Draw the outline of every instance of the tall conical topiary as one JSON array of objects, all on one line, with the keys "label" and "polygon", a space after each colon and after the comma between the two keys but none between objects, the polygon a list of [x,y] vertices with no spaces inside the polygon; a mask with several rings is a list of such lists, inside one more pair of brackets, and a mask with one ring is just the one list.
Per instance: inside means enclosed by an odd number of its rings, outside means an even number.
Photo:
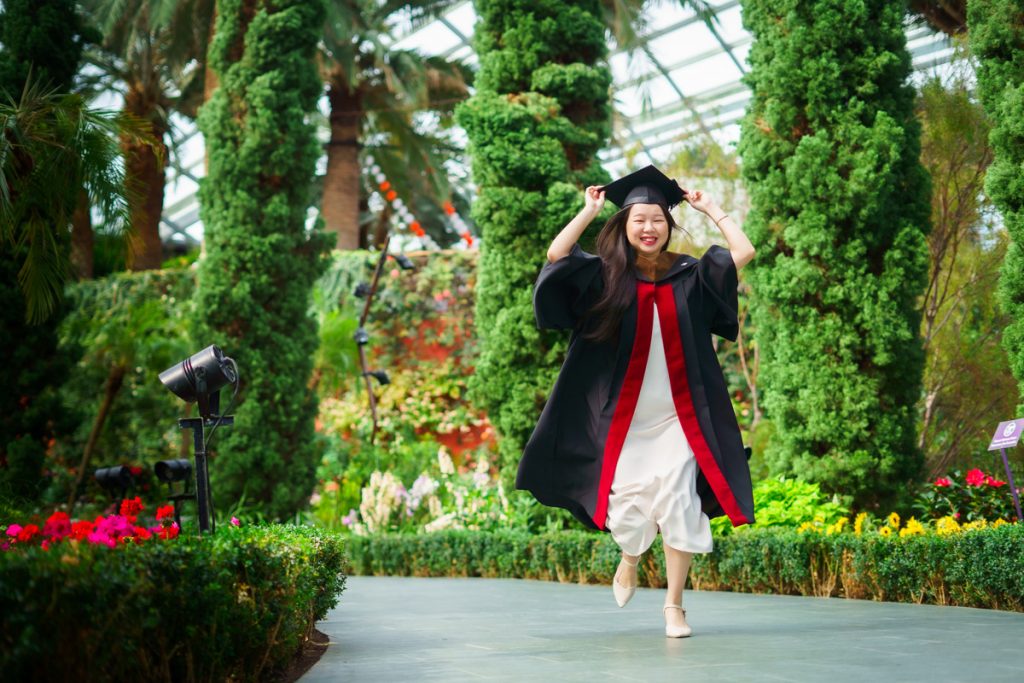
[{"label": "tall conical topiary", "polygon": [[919,161],[920,127],[914,116],[914,92],[907,79],[912,69],[903,31],[904,4],[881,0],[743,0],[743,21],[754,37],[746,83],[752,90],[751,104],[743,121],[739,150],[752,205],[745,229],[759,254],[744,273],[752,289],[751,313],[763,362],[760,381],[766,412],[777,428],[764,456],[773,471],[798,474],[820,483],[828,491],[852,495],[856,506],[891,504],[919,473],[922,461],[915,437],[915,403],[920,395],[923,366],[918,299],[926,286],[929,220],[929,180]]},{"label": "tall conical topiary", "polygon": [[[998,294],[1001,306],[1011,322],[1003,332],[1003,342],[1014,377],[1018,380],[1018,397],[1024,397],[1024,122],[1024,8],[1018,0],[971,0],[968,4],[968,22],[971,49],[978,61],[977,76],[977,94],[993,124],[989,139],[995,156],[986,176],[985,188],[1000,212],[1011,240],[1000,275]],[[993,424],[1013,416],[992,416]],[[1017,415],[1024,409],[1024,400],[1019,400]]]},{"label": "tall conical topiary", "polygon": [[546,250],[554,236],[583,207],[582,188],[609,180],[595,156],[610,136],[610,73],[604,61],[607,52],[599,2],[477,0],[476,50],[481,62],[476,95],[457,109],[457,120],[468,132],[474,178],[479,192],[472,214],[483,235],[475,314],[482,354],[470,387],[487,408],[500,436],[504,480],[509,481],[565,354],[565,335],[537,331],[532,308],[532,286],[546,259]]},{"label": "tall conical topiary", "polygon": [[200,322],[192,337],[202,346],[215,342],[237,361],[242,379],[234,426],[216,434],[218,456],[210,465],[215,501],[222,510],[242,498],[271,518],[287,518],[303,505],[312,490],[317,456],[314,445],[315,398],[307,386],[317,345],[317,329],[310,315],[311,287],[323,268],[324,239],[318,231],[308,232],[305,225],[318,151],[312,116],[321,87],[315,64],[315,47],[325,17],[321,2],[310,0],[222,0],[218,5],[216,32],[208,54],[220,84],[199,117],[209,156],[209,172],[200,189],[201,214],[205,229],[206,255],[200,266],[195,316]]}]

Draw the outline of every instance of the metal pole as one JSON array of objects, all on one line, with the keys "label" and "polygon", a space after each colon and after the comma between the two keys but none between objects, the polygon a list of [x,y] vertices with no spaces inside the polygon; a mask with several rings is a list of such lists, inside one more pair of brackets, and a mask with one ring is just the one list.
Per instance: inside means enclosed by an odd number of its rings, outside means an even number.
[{"label": "metal pole", "polygon": [[1015,508],[1018,521],[1024,521],[1024,515],[1022,515],[1021,505],[1011,469],[1008,460],[1006,453],[1005,448],[1000,448],[1007,478]]}]

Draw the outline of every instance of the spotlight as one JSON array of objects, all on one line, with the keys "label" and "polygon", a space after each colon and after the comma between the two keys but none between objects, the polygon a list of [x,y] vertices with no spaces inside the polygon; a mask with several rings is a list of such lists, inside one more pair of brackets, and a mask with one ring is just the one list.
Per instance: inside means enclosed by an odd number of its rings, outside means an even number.
[{"label": "spotlight", "polygon": [[413,263],[406,255],[400,253],[398,254],[392,254],[393,258],[397,261],[399,265],[402,270],[410,270],[415,269],[415,265]]},{"label": "spotlight", "polygon": [[353,337],[357,345],[361,346],[367,344],[369,340],[369,335],[363,327],[359,327],[354,334]]},{"label": "spotlight", "polygon": [[160,373],[159,379],[169,390],[188,403],[199,401],[201,414],[207,418],[210,413],[209,406],[205,405],[207,397],[214,394],[227,384],[238,382],[237,370],[233,360],[225,356],[219,347],[212,345]]},{"label": "spotlight", "polygon": [[124,466],[114,466],[97,469],[94,474],[95,478],[102,488],[111,492],[120,491],[123,495],[125,491],[133,485],[134,478],[129,467]]},{"label": "spotlight", "polygon": [[385,370],[371,370],[373,371],[368,371],[364,374],[375,377],[381,385],[386,385],[390,383],[390,380]]},{"label": "spotlight", "polygon": [[[201,533],[211,530],[213,508],[207,464],[208,449],[220,425],[229,426],[235,424],[232,416],[219,413],[219,390],[228,384],[234,384],[234,393],[227,411],[233,406],[239,390],[239,374],[234,360],[225,356],[219,347],[212,345],[160,373],[159,379],[169,390],[188,403],[198,402],[200,417],[179,419],[179,427],[192,430],[195,453],[195,474],[199,529]],[[161,462],[160,472],[168,477],[177,476],[185,480],[189,472],[182,473],[182,460]],[[160,476],[163,481],[173,481]],[[207,435],[206,427],[211,428]]]},{"label": "spotlight", "polygon": [[172,459],[158,462],[155,466],[155,474],[160,481],[167,483],[175,482],[184,480],[189,477],[192,471],[192,464],[186,459]]},{"label": "spotlight", "polygon": [[359,282],[354,291],[354,296],[358,298],[364,298],[368,296],[371,292],[371,285],[366,282]]}]

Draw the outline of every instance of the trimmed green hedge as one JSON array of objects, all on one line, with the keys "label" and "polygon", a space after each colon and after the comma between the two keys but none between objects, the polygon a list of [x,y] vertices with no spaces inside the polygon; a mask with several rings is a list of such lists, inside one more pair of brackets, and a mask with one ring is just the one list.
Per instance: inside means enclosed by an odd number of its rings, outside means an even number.
[{"label": "trimmed green hedge", "polygon": [[[1024,524],[1011,524],[942,536],[934,534],[901,537],[846,533],[832,534],[768,528],[749,530],[716,540],[714,553],[695,556],[689,579],[694,589],[869,599],[1024,611]],[[351,537],[348,547],[352,574],[507,577],[610,584],[620,552],[608,534],[572,531],[537,536],[518,531],[487,532],[447,531],[430,534]],[[654,587],[665,587],[663,551],[659,540],[642,559],[639,584]]]},{"label": "trimmed green hedge", "polygon": [[201,538],[183,535],[172,541],[109,548],[85,543],[62,542],[47,551],[37,547],[0,553],[0,668],[6,681],[103,681],[108,680],[185,681],[262,680],[287,665],[316,625],[335,604],[344,587],[342,537],[310,527],[274,526],[220,528],[215,535]]}]

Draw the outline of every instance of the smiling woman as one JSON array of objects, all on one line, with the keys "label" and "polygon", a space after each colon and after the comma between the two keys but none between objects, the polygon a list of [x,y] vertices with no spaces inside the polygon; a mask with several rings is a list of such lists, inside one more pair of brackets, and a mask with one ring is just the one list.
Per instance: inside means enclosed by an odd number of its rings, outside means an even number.
[{"label": "smiling woman", "polygon": [[[662,533],[669,587],[665,607],[667,637],[689,636],[681,599],[692,554],[712,551],[710,518],[726,515],[734,526],[754,522],[750,476],[740,431],[711,339],[712,332],[734,341],[737,334],[737,264],[732,253],[742,253],[744,262],[754,255],[749,242],[736,225],[727,226],[724,213],[699,191],[687,192],[651,165],[606,186],[586,188],[585,207],[552,242],[533,295],[537,327],[573,329],[568,355],[520,463],[515,487],[531,491],[541,504],[566,508],[589,527],[609,532],[624,554],[612,588],[618,605],[624,606],[634,593],[638,559]],[[684,199],[697,210],[716,215],[733,251],[714,245],[700,259],[666,250],[671,232],[676,226],[669,209]],[[605,195],[620,207],[597,236],[597,255],[585,253],[576,242],[603,207]]]}]

